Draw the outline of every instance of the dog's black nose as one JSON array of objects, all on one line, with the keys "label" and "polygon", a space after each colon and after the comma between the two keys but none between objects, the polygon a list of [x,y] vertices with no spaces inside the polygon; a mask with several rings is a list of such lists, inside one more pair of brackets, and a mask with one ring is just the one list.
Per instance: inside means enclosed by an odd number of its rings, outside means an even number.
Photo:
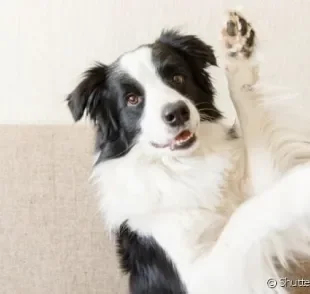
[{"label": "dog's black nose", "polygon": [[179,101],[175,103],[170,103],[164,106],[162,113],[162,117],[165,123],[170,126],[173,127],[184,125],[184,123],[188,121],[190,117],[190,111],[188,107],[184,101]]}]

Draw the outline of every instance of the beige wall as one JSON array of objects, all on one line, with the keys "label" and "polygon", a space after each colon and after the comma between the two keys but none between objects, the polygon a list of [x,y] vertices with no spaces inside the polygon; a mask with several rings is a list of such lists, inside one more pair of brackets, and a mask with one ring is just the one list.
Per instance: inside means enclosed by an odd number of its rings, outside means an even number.
[{"label": "beige wall", "polygon": [[[104,0],[0,0],[0,7],[0,94],[0,123],[71,123],[71,119],[63,102],[64,98],[78,80],[80,73],[96,59],[108,63],[124,51],[132,48],[141,43],[152,41],[163,27],[178,26],[189,32],[197,33],[206,41],[214,45],[218,49],[218,35],[222,12],[227,8],[242,4],[256,25],[266,45],[265,50],[266,72],[271,80],[290,87],[302,93],[309,94],[310,66],[309,50],[310,46],[309,22],[310,0],[259,0],[236,1],[230,0]],[[216,77],[220,87],[220,94],[227,93],[222,72],[217,70]],[[221,105],[232,114],[228,100],[222,98]]]}]

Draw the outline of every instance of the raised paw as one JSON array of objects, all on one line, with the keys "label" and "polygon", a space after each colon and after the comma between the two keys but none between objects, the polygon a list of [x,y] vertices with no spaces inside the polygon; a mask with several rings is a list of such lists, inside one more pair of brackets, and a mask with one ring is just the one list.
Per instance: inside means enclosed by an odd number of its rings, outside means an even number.
[{"label": "raised paw", "polygon": [[225,23],[224,27],[222,31],[222,36],[224,44],[225,49],[228,56],[240,59],[249,59],[254,51],[255,45],[255,32],[250,23],[248,23],[244,17],[238,12],[234,11],[228,11],[228,17]]}]

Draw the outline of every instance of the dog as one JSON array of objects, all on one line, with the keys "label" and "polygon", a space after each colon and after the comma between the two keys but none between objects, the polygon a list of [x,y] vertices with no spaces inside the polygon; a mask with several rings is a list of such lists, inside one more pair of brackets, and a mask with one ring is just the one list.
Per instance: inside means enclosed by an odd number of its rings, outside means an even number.
[{"label": "dog", "polygon": [[87,70],[83,79],[66,99],[75,122],[87,114],[92,120],[96,134],[95,148],[96,152],[93,176],[100,194],[100,205],[107,229],[114,235],[121,268],[129,277],[129,289],[131,294],[180,294],[233,293],[244,294],[293,293],[294,288],[282,284],[291,262],[309,258],[310,250],[310,141],[310,126],[307,111],[299,107],[294,99],[282,99],[264,91],[261,84],[256,56],[257,33],[240,12],[229,10],[222,33],[223,45],[226,58],[226,73],[229,91],[238,116],[238,126],[225,125],[221,111],[215,105],[215,90],[207,68],[218,65],[212,48],[195,35],[186,35],[174,30],[165,30],[155,42],[144,45],[125,53],[110,65],[99,63]]}]

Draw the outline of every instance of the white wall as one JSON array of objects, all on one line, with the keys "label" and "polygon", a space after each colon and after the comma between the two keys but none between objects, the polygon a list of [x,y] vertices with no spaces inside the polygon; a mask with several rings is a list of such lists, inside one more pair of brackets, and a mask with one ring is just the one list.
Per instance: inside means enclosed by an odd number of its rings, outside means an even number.
[{"label": "white wall", "polygon": [[[218,49],[218,36],[223,10],[242,4],[254,23],[265,44],[265,69],[272,82],[287,86],[310,96],[310,60],[309,56],[310,42],[310,20],[309,16],[310,0],[250,0],[244,1],[220,0],[80,0],[0,0],[0,123],[73,123],[63,100],[79,80],[80,73],[95,60],[109,63],[121,53],[142,43],[153,41],[163,27],[182,27],[185,31],[197,34]],[[216,70],[220,93],[226,93],[222,71]],[[231,115],[231,109],[228,100],[221,100],[221,104]]]}]

